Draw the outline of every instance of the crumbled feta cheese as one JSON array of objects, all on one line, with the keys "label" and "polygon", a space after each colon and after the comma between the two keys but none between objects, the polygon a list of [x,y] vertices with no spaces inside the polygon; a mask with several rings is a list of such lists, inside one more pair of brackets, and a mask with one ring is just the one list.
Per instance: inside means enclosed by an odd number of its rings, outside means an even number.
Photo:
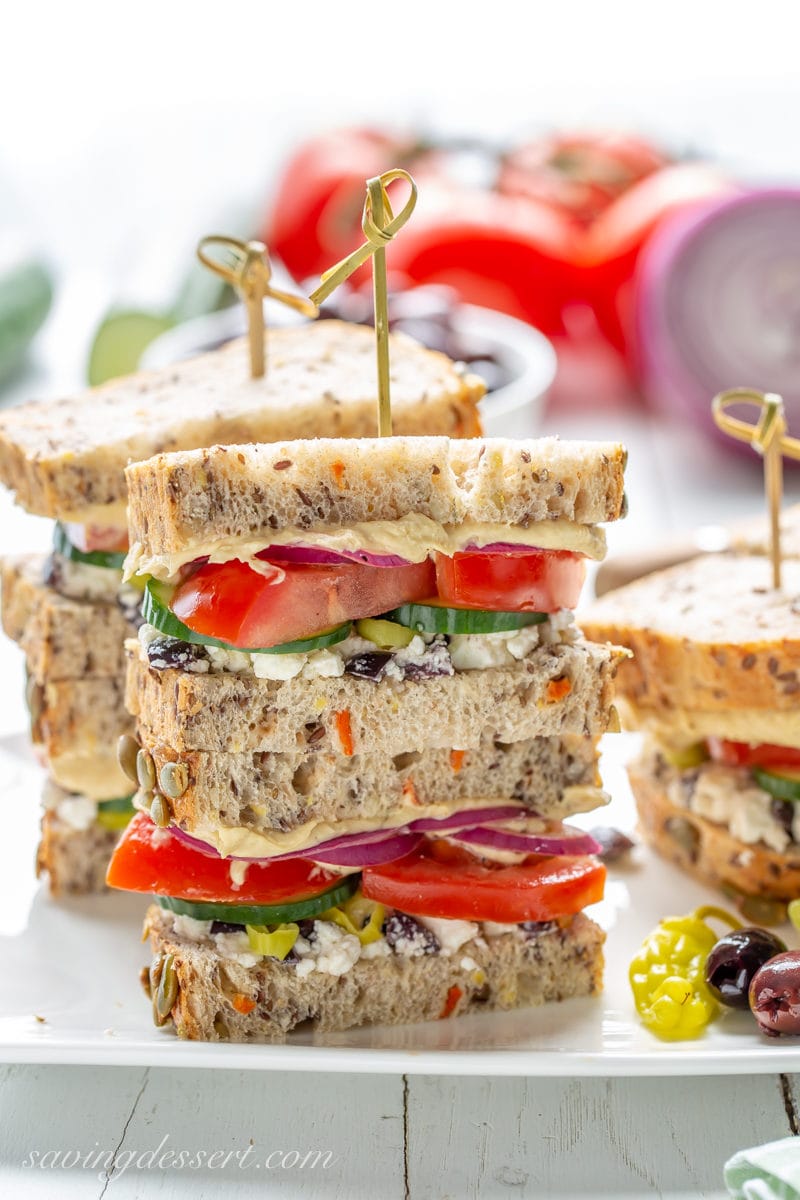
[{"label": "crumbled feta cheese", "polygon": [[308,656],[302,672],[302,677],[306,679],[336,677],[344,675],[345,664],[341,656],[326,649],[311,652]]},{"label": "crumbled feta cheese", "polygon": [[482,922],[482,931],[485,936],[491,938],[502,936],[508,933],[514,932],[518,932],[519,926],[515,924],[507,924],[488,921]]},{"label": "crumbled feta cheese", "polygon": [[460,961],[460,965],[461,969],[470,971],[480,969],[478,964],[471,956],[464,956]]},{"label": "crumbled feta cheese", "polygon": [[358,937],[347,933],[336,924],[325,921],[315,921],[314,926],[314,937],[312,941],[299,936],[293,948],[295,954],[300,960],[297,964],[296,970],[298,977],[303,978],[314,971],[336,976],[345,975],[360,957],[362,948]]},{"label": "crumbled feta cheese", "polygon": [[252,669],[257,678],[276,681],[287,681],[301,674],[308,656],[304,654],[254,654],[249,656]]},{"label": "crumbled feta cheese", "polygon": [[421,916],[416,919],[433,933],[440,945],[440,952],[445,955],[454,954],[462,945],[471,940],[479,934],[479,927],[476,923],[460,920],[433,918],[425,916]]},{"label": "crumbled feta cheese", "polygon": [[73,830],[83,832],[89,829],[95,822],[97,815],[97,802],[83,795],[68,794],[58,801],[55,807],[55,811],[59,819]]},{"label": "crumbled feta cheese", "polygon": [[772,797],[752,782],[748,772],[716,763],[706,763],[695,773],[691,787],[686,786],[686,774],[675,769],[667,790],[671,802],[728,828],[734,837],[747,844],[763,843],[777,853],[784,853],[791,844],[790,834],[772,812]]},{"label": "crumbled feta cheese", "polygon": [[362,946],[360,958],[367,960],[376,959],[390,956],[392,952],[391,948],[385,938],[381,937],[375,941]]},{"label": "crumbled feta cheese", "polygon": [[189,916],[174,914],[172,918],[174,932],[178,935],[192,941],[202,941],[210,937],[211,921],[198,920]]},{"label": "crumbled feta cheese", "polygon": [[257,955],[252,953],[246,931],[235,931],[215,934],[213,938],[218,953],[223,957],[236,962],[240,965],[247,968],[254,966],[259,962],[262,956]]},{"label": "crumbled feta cheese", "polygon": [[116,601],[122,584],[122,570],[73,561],[54,551],[53,558],[57,567],[55,587],[59,593],[70,598],[112,603]]},{"label": "crumbled feta cheese", "polygon": [[211,662],[212,669],[222,672],[226,671],[233,673],[246,671],[250,665],[250,655],[234,649],[229,649],[208,645],[206,651]]},{"label": "crumbled feta cheese", "polygon": [[520,661],[525,658],[528,654],[540,644],[540,633],[541,625],[530,625],[515,632],[514,636],[508,639],[507,644],[508,651],[515,660]]},{"label": "crumbled feta cheese", "polygon": [[512,665],[515,660],[509,652],[507,644],[510,636],[507,632],[498,634],[454,635],[449,638],[449,648],[452,664],[456,671],[465,671],[507,666]]}]

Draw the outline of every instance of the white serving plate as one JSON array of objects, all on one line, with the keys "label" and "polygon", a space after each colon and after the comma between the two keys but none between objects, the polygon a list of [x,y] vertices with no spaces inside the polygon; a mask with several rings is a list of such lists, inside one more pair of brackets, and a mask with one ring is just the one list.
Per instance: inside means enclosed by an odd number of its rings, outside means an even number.
[{"label": "white serving plate", "polygon": [[[639,846],[628,868],[610,871],[606,898],[592,913],[608,931],[606,985],[602,997],[507,1013],[491,1013],[417,1025],[365,1028],[338,1034],[292,1036],[286,1045],[252,1046],[180,1042],[172,1033],[152,1027],[148,1003],[139,989],[138,972],[149,956],[139,940],[144,897],[113,895],[54,903],[32,877],[41,773],[21,736],[0,738],[0,795],[6,832],[0,850],[3,902],[0,908],[0,1061],[69,1064],[111,1064],[311,1071],[533,1076],[634,1076],[735,1074],[800,1071],[800,1039],[765,1039],[748,1014],[726,1013],[701,1040],[679,1044],[658,1042],[637,1021],[627,985],[627,965],[645,935],[666,914],[686,911],[717,898]],[[583,825],[609,823],[630,831],[636,819],[622,763],[637,745],[632,734],[605,738],[604,777],[615,798],[607,810],[579,818]]]}]

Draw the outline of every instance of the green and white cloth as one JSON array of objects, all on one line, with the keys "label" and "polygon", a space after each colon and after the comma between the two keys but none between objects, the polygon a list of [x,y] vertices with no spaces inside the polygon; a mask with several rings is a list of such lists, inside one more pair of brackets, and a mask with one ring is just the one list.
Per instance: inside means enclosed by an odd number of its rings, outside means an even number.
[{"label": "green and white cloth", "polygon": [[738,1152],[724,1165],[724,1180],[733,1200],[800,1200],[800,1137],[790,1137],[781,1140]]}]

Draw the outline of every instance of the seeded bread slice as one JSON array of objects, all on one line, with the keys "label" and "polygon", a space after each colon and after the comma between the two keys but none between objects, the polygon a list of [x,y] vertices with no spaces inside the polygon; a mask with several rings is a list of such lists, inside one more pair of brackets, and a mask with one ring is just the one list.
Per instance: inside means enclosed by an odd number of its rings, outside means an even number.
[{"label": "seeded bread slice", "polygon": [[512,667],[492,668],[418,680],[374,682],[349,676],[277,682],[236,674],[200,674],[174,669],[152,669],[136,640],[125,643],[129,659],[126,705],[146,730],[157,730],[161,743],[181,755],[187,751],[292,753],[312,741],[319,751],[340,754],[378,753],[387,756],[431,748],[477,749],[486,734],[504,742],[569,734],[597,737],[608,727],[613,697],[613,678],[623,650],[583,642],[543,645]]},{"label": "seeded bread slice", "polygon": [[531,440],[494,439],[458,441],[432,437],[343,440],[327,438],[267,445],[215,446],[205,450],[163,455],[131,465],[126,471],[129,493],[129,526],[132,564],[170,555],[201,556],[210,542],[252,541],[267,545],[274,530],[288,528],[312,531],[348,527],[362,522],[395,521],[413,514],[447,526],[469,521],[527,527],[536,522],[567,520],[583,525],[615,520],[622,515],[625,450],[617,443],[560,442],[556,437]]},{"label": "seeded bread slice", "polygon": [[231,754],[190,751],[179,755],[139,726],[140,743],[153,755],[158,775],[167,762],[183,762],[189,784],[183,794],[170,800],[173,818],[189,831],[220,826],[242,827],[256,831],[286,831],[310,821],[336,821],[353,818],[382,819],[402,806],[469,800],[476,797],[505,804],[510,799],[522,801],[540,815],[556,820],[603,804],[604,794],[600,792],[595,739],[571,736],[502,743],[486,736],[475,751],[425,750],[389,757],[381,753],[350,756],[317,750],[313,743],[288,754],[251,752]]},{"label": "seeded bread slice", "polygon": [[[263,379],[251,380],[246,339],[240,339],[222,349],[154,372],[135,374],[74,397],[23,405],[0,414],[0,480],[16,493],[17,502],[30,511],[54,518],[124,525],[125,486],[123,471],[128,461],[148,458],[162,451],[230,443],[313,437],[321,431],[340,437],[366,437],[376,433],[376,387],[374,331],[332,320],[269,333],[267,374]],[[459,372],[449,359],[401,335],[390,336],[392,405],[395,431],[403,435],[421,432],[472,437],[481,431],[475,405],[486,389],[479,377]]]},{"label": "seeded bread slice", "polygon": [[252,1042],[282,1041],[293,1028],[308,1022],[313,1030],[323,1033],[369,1024],[404,1024],[481,1011],[503,1010],[598,994],[602,985],[604,932],[583,914],[527,939],[511,934],[468,942],[456,955],[392,956],[369,960],[359,959],[346,974],[338,977],[318,972],[297,979],[294,962],[263,958],[252,968],[222,957],[211,941],[195,942],[175,933],[172,915],[153,904],[147,912],[146,923],[158,976],[168,955],[177,980],[177,994],[168,1017],[180,1037],[192,1040]]},{"label": "seeded bread slice", "polygon": [[135,636],[136,629],[126,618],[117,604],[69,599],[42,582],[46,555],[25,555],[5,559],[0,566],[2,585],[2,625],[8,636],[18,643],[25,654],[29,675],[39,683],[83,678],[93,676],[122,676],[125,663],[123,645],[125,638]]},{"label": "seeded bread slice", "polygon": [[771,565],[765,557],[707,555],[637,581],[608,595],[581,615],[581,625],[587,636],[599,641],[611,640],[632,650],[634,657],[623,665],[618,678],[619,692],[649,710],[679,707],[693,710],[722,711],[739,707],[781,710],[800,709],[800,561],[788,560],[783,565],[783,588],[776,592],[771,587]]},{"label": "seeded bread slice", "polygon": [[123,679],[115,677],[99,677],[86,679],[55,681],[29,686],[28,697],[31,715],[31,734],[34,745],[40,748],[51,774],[63,788],[96,799],[106,799],[128,794],[131,784],[119,767],[116,756],[116,744],[120,734],[133,732],[133,721],[125,709]]},{"label": "seeded bread slice", "polygon": [[111,855],[119,838],[119,832],[108,830],[95,823],[85,830],[75,829],[61,820],[54,811],[45,810],[42,816],[41,839],[37,852],[36,865],[37,876],[47,876],[50,894],[55,897],[95,893],[106,890],[105,877]]},{"label": "seeded bread slice", "polygon": [[787,902],[800,895],[800,846],[794,844],[784,853],[777,853],[762,842],[747,843],[734,836],[727,826],[674,803],[667,790],[670,782],[678,773],[671,767],[656,773],[652,768],[652,760],[645,760],[629,766],[629,775],[637,806],[641,831],[648,842],[660,855],[713,888],[731,888],[746,895]]}]

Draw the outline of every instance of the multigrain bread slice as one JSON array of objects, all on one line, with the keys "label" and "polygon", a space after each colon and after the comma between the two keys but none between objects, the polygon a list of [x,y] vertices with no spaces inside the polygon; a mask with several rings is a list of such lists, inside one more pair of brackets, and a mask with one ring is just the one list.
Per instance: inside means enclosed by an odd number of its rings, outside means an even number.
[{"label": "multigrain bread slice", "polygon": [[128,640],[127,707],[146,730],[157,730],[160,741],[180,755],[189,750],[234,754],[249,751],[290,753],[312,742],[318,750],[338,754],[378,753],[387,756],[431,748],[477,749],[486,734],[503,742],[574,734],[591,737],[602,735],[612,719],[613,679],[624,650],[582,642],[542,645],[513,667],[496,667],[416,680],[374,682],[350,676],[272,681],[228,673],[197,674],[172,668],[160,670],[150,667],[138,641]]},{"label": "multigrain bread slice", "polygon": [[232,754],[191,751],[179,755],[139,725],[139,740],[154,758],[157,777],[167,762],[182,762],[186,769],[187,790],[170,801],[173,819],[188,831],[219,826],[241,827],[257,831],[287,831],[312,820],[330,822],[356,817],[379,821],[401,807],[481,798],[498,802],[521,801],[541,816],[559,820],[576,812],[592,810],[606,799],[600,790],[595,739],[570,736],[505,743],[486,736],[474,751],[427,750],[395,755],[365,754],[349,757],[316,749],[314,743],[285,754],[251,752]]},{"label": "multigrain bread slice", "polygon": [[8,636],[19,644],[25,655],[29,675],[39,683],[123,675],[125,661],[123,645],[127,637],[135,636],[136,630],[118,605],[99,601],[86,601],[67,598],[43,582],[46,555],[25,555],[3,560],[0,569],[2,584],[2,625]]},{"label": "multigrain bread slice", "polygon": [[36,857],[36,871],[38,877],[47,876],[50,892],[54,897],[102,892],[106,889],[105,878],[110,858],[120,834],[94,823],[86,829],[77,829],[62,821],[54,811],[45,810],[42,817],[41,838]]},{"label": "multigrain bread slice", "polygon": [[133,733],[133,720],[124,707],[124,684],[122,678],[108,676],[73,680],[51,681],[42,685],[33,681],[28,690],[31,721],[31,734],[34,745],[40,748],[49,770],[58,783],[69,791],[87,795],[94,799],[107,799],[126,794],[131,785],[117,763],[116,744],[121,733]]},{"label": "multigrain bread slice", "polygon": [[167,1017],[180,1037],[192,1040],[252,1042],[281,1041],[299,1025],[320,1033],[342,1030],[366,1024],[405,1024],[482,1011],[503,1010],[598,994],[602,985],[604,932],[583,914],[543,929],[527,939],[510,932],[491,939],[474,939],[454,955],[392,956],[368,960],[360,959],[342,976],[314,972],[299,980],[294,962],[263,958],[251,967],[222,956],[210,940],[196,942],[176,932],[173,915],[152,904],[145,919],[153,956],[152,969],[143,971],[143,983],[151,990],[151,978],[157,983],[165,967],[174,973],[177,991]]},{"label": "multigrain bread slice", "polygon": [[739,707],[784,711],[800,708],[800,561],[785,561],[781,591],[772,590],[770,561],[760,556],[707,555],[637,581],[608,595],[581,615],[581,625],[587,636],[599,642],[609,640],[633,650],[633,658],[623,665],[618,675],[618,691],[648,710],[679,708],[719,713]]},{"label": "multigrain bread slice", "polygon": [[213,446],[206,450],[164,455],[133,464],[125,471],[129,492],[130,567],[159,573],[159,560],[176,557],[182,562],[208,552],[209,545],[249,542],[257,548],[268,545],[278,530],[314,532],[403,520],[411,515],[446,527],[471,522],[528,528],[536,524],[565,520],[584,526],[617,519],[624,512],[624,448],[616,443],[562,442],[554,438],[530,440],[476,439],[461,442],[433,437],[348,440],[327,438],[252,446]]},{"label": "multigrain bread slice", "polygon": [[[76,397],[24,405],[0,415],[0,480],[16,493],[17,502],[33,513],[62,519],[124,525],[125,485],[122,472],[129,461],[145,459],[162,451],[229,443],[315,437],[321,429],[340,437],[369,437],[376,432],[374,332],[366,328],[330,321],[271,332],[269,336],[269,368],[264,379],[251,380],[246,338],[224,348],[160,370],[119,379]],[[471,437],[480,432],[476,405],[486,389],[479,377],[460,372],[446,356],[428,350],[402,334],[390,336],[392,407],[395,432],[402,435],[420,432]]]},{"label": "multigrain bread slice", "polygon": [[[629,766],[629,775],[637,806],[640,830],[647,841],[662,856],[703,882],[715,888],[730,889],[735,893],[787,902],[800,896],[800,845],[792,841],[782,853],[771,848],[762,841],[746,842],[734,835],[724,822],[712,819],[676,802],[675,785],[681,786],[680,773],[663,763],[656,771],[651,759],[645,759]],[[684,773],[683,787],[689,792],[695,784],[694,773]],[[735,786],[730,789],[734,804],[738,801]]]}]

